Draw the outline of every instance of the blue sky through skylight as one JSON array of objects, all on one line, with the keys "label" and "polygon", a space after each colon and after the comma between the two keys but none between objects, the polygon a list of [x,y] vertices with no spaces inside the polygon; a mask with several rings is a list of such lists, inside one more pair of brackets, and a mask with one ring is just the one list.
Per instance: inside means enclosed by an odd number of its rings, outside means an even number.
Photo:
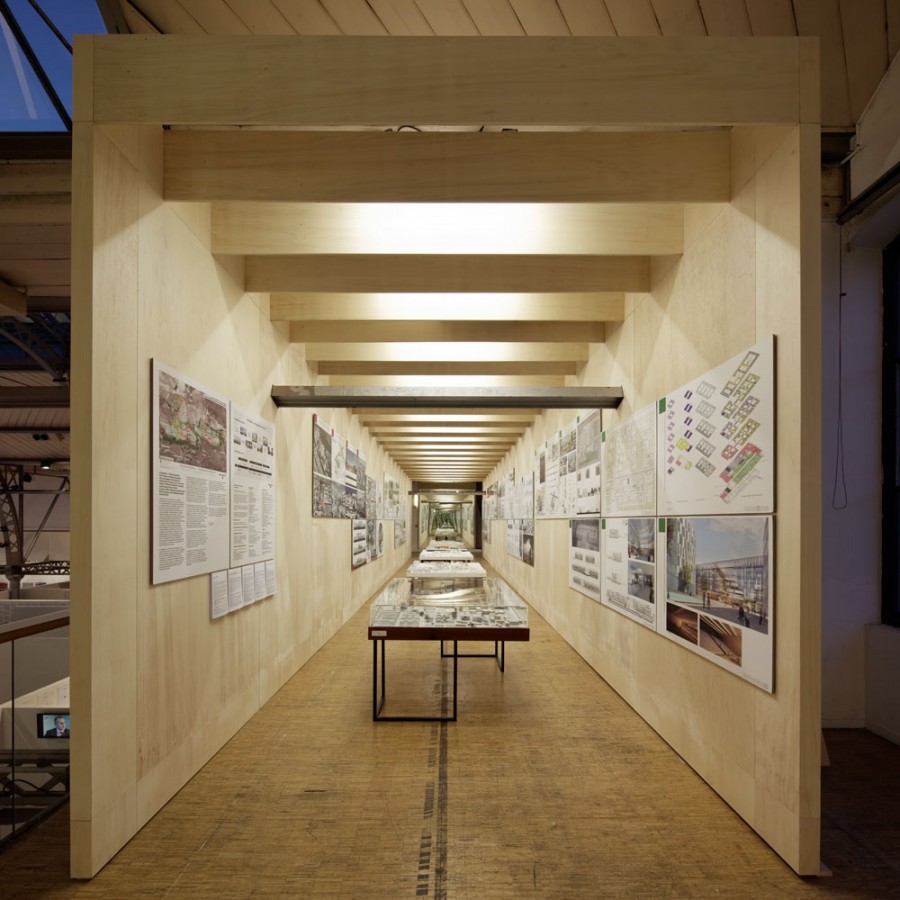
[{"label": "blue sky through skylight", "polygon": [[[4,19],[0,15],[0,130],[5,132],[28,131],[64,131],[65,126]],[[28,0],[5,0],[27,38],[62,102],[71,116],[72,94],[72,59],[69,52],[38,14]],[[74,34],[105,33],[106,28],[94,0],[36,0],[38,5],[71,45]]]}]

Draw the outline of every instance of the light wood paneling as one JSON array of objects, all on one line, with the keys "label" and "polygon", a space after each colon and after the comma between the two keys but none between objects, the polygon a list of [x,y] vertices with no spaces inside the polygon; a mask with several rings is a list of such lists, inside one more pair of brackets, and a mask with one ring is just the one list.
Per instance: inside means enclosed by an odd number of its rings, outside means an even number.
[{"label": "light wood paneling", "polygon": [[588,356],[588,345],[584,343],[543,343],[535,342],[516,344],[501,342],[458,342],[379,342],[357,343],[307,343],[305,353],[307,360],[320,362],[325,361],[371,361],[382,362],[405,361],[502,361],[545,362],[553,360],[584,361]]},{"label": "light wood paneling", "polygon": [[536,321],[545,323],[622,321],[624,314],[624,295],[620,293],[536,293],[508,295],[500,294],[454,294],[436,293],[405,296],[401,294],[292,293],[276,292],[271,295],[270,311],[273,321],[316,322],[339,320],[362,320],[373,322],[385,320],[406,321],[421,321],[423,316],[454,320],[510,323]]},{"label": "light wood paneling", "polygon": [[433,291],[488,292],[619,291],[643,291],[649,289],[649,259],[637,256],[620,257],[552,255],[421,255],[411,256],[388,254],[307,254],[303,256],[248,256],[246,262],[246,288],[251,291],[280,292],[424,292]]},{"label": "light wood paneling", "polygon": [[615,33],[619,36],[657,35],[661,33],[650,0],[603,0],[606,6],[615,29]]},{"label": "light wood paneling", "polygon": [[652,6],[662,34],[667,36],[684,35],[698,36],[707,34],[704,21],[697,0],[652,0]]},{"label": "light wood paneling", "polygon": [[166,133],[166,198],[172,200],[228,200],[282,202],[580,202],[706,202],[728,200],[728,140],[725,132],[596,133],[488,132],[475,134],[463,132],[254,132],[173,130]]},{"label": "light wood paneling", "polygon": [[304,0],[272,0],[273,4],[284,16],[298,34],[303,35],[320,35],[341,34],[340,29],[334,19],[319,2],[304,2]]},{"label": "light wood paneling", "polygon": [[565,17],[569,30],[573,36],[614,36],[616,32],[604,3],[599,3],[594,0],[557,0],[557,4]]},{"label": "light wood paneling", "polygon": [[707,34],[712,36],[731,37],[745,37],[751,35],[749,17],[744,0],[698,0],[705,22]]},{"label": "light wood paneling", "polygon": [[562,42],[552,38],[530,38],[525,55],[517,42],[509,39],[409,38],[397,44],[360,37],[259,37],[250,46],[238,36],[172,36],[102,36],[93,38],[96,70],[94,105],[95,120],[180,124],[354,125],[363,122],[391,127],[410,122],[421,127],[449,123],[478,125],[589,125],[598,123],[717,124],[747,122],[789,122],[795,119],[798,76],[796,43],[786,38],[758,38],[745,42],[724,42],[701,38],[674,38],[663,43],[653,38],[618,39],[612,53],[601,38]]},{"label": "light wood paneling", "polygon": [[316,364],[319,375],[418,375],[427,376],[460,375],[476,376],[481,375],[576,375],[580,364],[576,361],[553,360],[549,361],[532,361],[526,360],[514,361],[374,361],[362,360],[358,361],[320,361]]},{"label": "light wood paneling", "polygon": [[603,342],[605,335],[605,324],[593,322],[518,322],[430,321],[365,321],[292,322],[290,328],[290,340],[295,343],[314,342],[408,341],[415,342],[449,341],[522,342],[528,341],[561,342],[584,341]]}]

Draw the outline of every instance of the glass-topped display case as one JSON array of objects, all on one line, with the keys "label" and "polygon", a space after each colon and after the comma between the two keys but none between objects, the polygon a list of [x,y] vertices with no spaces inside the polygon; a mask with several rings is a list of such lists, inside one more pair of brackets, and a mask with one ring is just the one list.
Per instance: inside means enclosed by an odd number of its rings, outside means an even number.
[{"label": "glass-topped display case", "polygon": [[414,590],[412,580],[407,578],[394,578],[374,601],[370,609],[370,628],[464,628],[471,629],[528,628],[528,606],[501,578],[485,578],[476,586],[446,588],[446,581],[432,588],[418,582]]}]

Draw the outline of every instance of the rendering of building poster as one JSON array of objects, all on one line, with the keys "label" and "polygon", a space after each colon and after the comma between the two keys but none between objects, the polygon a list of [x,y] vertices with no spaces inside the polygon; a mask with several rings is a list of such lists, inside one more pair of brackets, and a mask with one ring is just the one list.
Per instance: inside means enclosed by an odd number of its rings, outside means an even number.
[{"label": "rendering of building poster", "polygon": [[577,419],[576,472],[576,515],[599,515],[601,511],[601,451],[602,435],[600,410],[596,409]]},{"label": "rendering of building poster", "polygon": [[393,541],[393,545],[395,549],[400,547],[407,542],[407,523],[405,519],[394,519]]},{"label": "rendering of building poster", "polygon": [[356,450],[346,442],[344,438],[322,421],[315,413],[313,419],[313,517],[344,518],[350,519],[366,515],[366,485],[365,462]]},{"label": "rendering of building poster", "polygon": [[376,506],[377,500],[376,481],[373,477],[366,475],[366,518],[376,518]]},{"label": "rendering of building poster", "polygon": [[603,433],[601,446],[602,502],[604,515],[612,517],[633,515],[640,516],[654,516],[656,512],[656,478],[657,474],[656,405],[649,405]]},{"label": "rendering of building poster", "polygon": [[534,565],[534,519],[508,519],[507,524],[507,553],[512,556],[532,566]]},{"label": "rendering of building poster", "polygon": [[373,521],[359,518],[351,520],[351,568],[355,569],[367,563],[368,559],[367,527],[367,523]]},{"label": "rendering of building poster", "polygon": [[384,521],[380,520],[367,520],[366,540],[368,561],[373,561],[383,555],[384,551]]},{"label": "rendering of building poster", "polygon": [[384,513],[383,518],[388,519],[397,519],[401,517],[400,483],[385,474],[384,479]]},{"label": "rendering of building poster", "polygon": [[599,518],[583,518],[569,520],[569,586],[580,593],[599,601],[601,597],[601,523]]},{"label": "rendering of building poster", "polygon": [[156,584],[226,569],[229,562],[229,535],[228,400],[194,382],[155,359],[152,370],[152,442],[152,506],[153,538],[152,583]]},{"label": "rendering of building poster", "polygon": [[665,600],[658,612],[656,629],[671,639],[769,692],[773,691],[773,665],[774,629],[770,543],[772,536],[773,519],[769,516],[726,516],[720,517],[681,517],[662,520],[665,531],[665,556],[660,545],[660,575],[665,574]]},{"label": "rendering of building poster", "polygon": [[602,553],[602,587],[601,602],[619,611],[652,629],[656,629],[656,518],[650,516],[637,518],[603,518],[601,531]]},{"label": "rendering of building poster", "polygon": [[774,511],[774,337],[769,337],[658,401],[658,511],[660,515],[701,515],[765,513]]},{"label": "rendering of building poster", "polygon": [[274,558],[275,536],[275,435],[274,424],[244,411],[231,404],[231,452],[230,456],[231,486],[231,506],[230,565],[235,566]]}]

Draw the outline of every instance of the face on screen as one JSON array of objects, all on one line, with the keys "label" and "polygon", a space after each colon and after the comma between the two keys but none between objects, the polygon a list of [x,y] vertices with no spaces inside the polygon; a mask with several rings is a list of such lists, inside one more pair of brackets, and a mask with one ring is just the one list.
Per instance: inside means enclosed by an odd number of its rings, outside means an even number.
[{"label": "face on screen", "polygon": [[39,737],[52,739],[57,738],[68,738],[70,735],[70,717],[68,713],[42,713],[37,716],[38,734]]}]

